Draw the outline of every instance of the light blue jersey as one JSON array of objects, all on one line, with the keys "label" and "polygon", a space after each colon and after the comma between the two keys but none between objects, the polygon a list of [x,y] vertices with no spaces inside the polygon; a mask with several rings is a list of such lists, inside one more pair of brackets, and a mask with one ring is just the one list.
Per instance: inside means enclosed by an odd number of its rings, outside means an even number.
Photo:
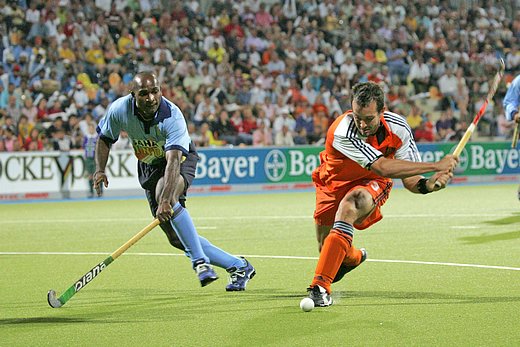
[{"label": "light blue jersey", "polygon": [[520,74],[516,77],[515,77],[508,89],[503,101],[503,105],[505,110],[506,120],[512,121],[514,117],[514,113],[517,112],[520,105]]},{"label": "light blue jersey", "polygon": [[175,149],[183,152],[185,157],[188,153],[191,140],[187,128],[186,122],[180,109],[174,104],[163,97],[161,99],[159,108],[153,120],[149,122],[145,122],[139,119],[135,107],[135,98],[130,94],[114,101],[109,108],[98,126],[97,131],[103,139],[111,143],[115,143],[119,136],[120,131],[123,130],[127,132],[132,144],[136,156],[138,160],[148,164],[156,164],[164,161],[166,151]]}]

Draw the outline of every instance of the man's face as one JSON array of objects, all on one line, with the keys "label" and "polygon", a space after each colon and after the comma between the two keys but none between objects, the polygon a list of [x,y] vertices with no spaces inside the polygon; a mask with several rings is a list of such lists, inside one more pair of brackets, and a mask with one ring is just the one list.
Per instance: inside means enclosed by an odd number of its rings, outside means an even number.
[{"label": "man's face", "polygon": [[162,95],[160,87],[157,79],[152,76],[144,75],[146,76],[137,76],[135,80],[134,90],[133,91],[136,102],[136,105],[140,113],[144,116],[149,119],[153,118],[158,109],[160,104],[160,100]]},{"label": "man's face", "polygon": [[379,127],[381,114],[377,109],[377,105],[376,101],[372,101],[368,106],[363,108],[354,100],[352,107],[353,113],[353,118],[356,126],[359,131],[363,136],[367,136],[374,135]]}]

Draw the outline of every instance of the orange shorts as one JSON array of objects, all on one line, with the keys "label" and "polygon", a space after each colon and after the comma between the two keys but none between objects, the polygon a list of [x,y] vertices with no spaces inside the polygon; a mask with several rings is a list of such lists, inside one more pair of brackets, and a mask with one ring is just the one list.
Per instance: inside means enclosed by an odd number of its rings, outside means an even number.
[{"label": "orange shorts", "polygon": [[362,181],[355,181],[334,191],[329,190],[325,185],[316,184],[316,208],[314,214],[315,223],[318,225],[333,225],[335,219],[335,215],[341,201],[347,193],[358,188],[363,188],[371,194],[376,207],[371,214],[364,219],[360,224],[354,224],[355,228],[360,230],[365,229],[382,219],[380,208],[386,201],[392,188],[393,182],[390,180],[366,180]]}]

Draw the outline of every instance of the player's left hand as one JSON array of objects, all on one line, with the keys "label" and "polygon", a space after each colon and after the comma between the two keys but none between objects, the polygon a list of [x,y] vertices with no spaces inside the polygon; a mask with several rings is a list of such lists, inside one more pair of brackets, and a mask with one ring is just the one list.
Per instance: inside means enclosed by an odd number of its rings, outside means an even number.
[{"label": "player's left hand", "polygon": [[164,200],[159,203],[158,208],[156,213],[156,217],[158,218],[161,223],[169,221],[172,216],[172,209],[171,205],[168,201]]},{"label": "player's left hand", "polygon": [[106,189],[107,187],[108,189],[108,179],[104,171],[100,170],[97,170],[93,175],[93,186],[96,191],[98,196],[101,196],[102,192],[102,185],[104,185]]},{"label": "player's left hand", "polygon": [[513,119],[514,122],[519,123],[520,123],[520,112],[517,111],[514,116]]},{"label": "player's left hand", "polygon": [[446,171],[442,172],[438,172],[436,173],[431,177],[427,180],[426,185],[427,189],[432,192],[440,190],[446,187],[449,182],[453,176],[453,172],[451,171]]}]

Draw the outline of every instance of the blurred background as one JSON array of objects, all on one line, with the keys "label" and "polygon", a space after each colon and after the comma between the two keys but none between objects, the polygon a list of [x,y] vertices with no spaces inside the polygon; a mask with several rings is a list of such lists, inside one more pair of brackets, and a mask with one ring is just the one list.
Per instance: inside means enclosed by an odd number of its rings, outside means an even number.
[{"label": "blurred background", "polygon": [[[511,139],[513,124],[505,120],[502,102],[508,84],[519,72],[520,11],[518,1],[389,1],[209,0],[201,1],[119,0],[49,1],[27,0],[0,2],[0,200],[48,196],[48,191],[68,191],[76,185],[86,194],[97,123],[113,100],[128,93],[130,80],[137,71],[154,70],[160,78],[163,95],[178,105],[184,114],[193,140],[203,154],[209,147],[197,174],[203,185],[239,183],[251,176],[266,176],[250,184],[284,183],[279,177],[289,174],[288,182],[308,182],[329,125],[338,116],[350,108],[350,89],[356,82],[371,81],[381,84],[387,94],[387,109],[403,116],[411,126],[422,153],[435,157],[450,150],[451,143],[459,140],[483,102],[501,58],[506,61],[506,74],[493,101],[489,105],[473,139],[481,147],[469,148],[466,160],[469,168],[491,170],[493,174],[519,173],[518,152],[500,153]],[[133,177],[121,186],[136,185],[135,166],[127,151],[132,148],[128,137],[122,133],[111,158],[112,177]],[[224,158],[236,158],[227,162],[232,169],[226,176]],[[38,184],[52,182],[53,188],[38,188]],[[514,175],[493,180],[514,180]],[[473,172],[476,177],[486,172]]]}]

